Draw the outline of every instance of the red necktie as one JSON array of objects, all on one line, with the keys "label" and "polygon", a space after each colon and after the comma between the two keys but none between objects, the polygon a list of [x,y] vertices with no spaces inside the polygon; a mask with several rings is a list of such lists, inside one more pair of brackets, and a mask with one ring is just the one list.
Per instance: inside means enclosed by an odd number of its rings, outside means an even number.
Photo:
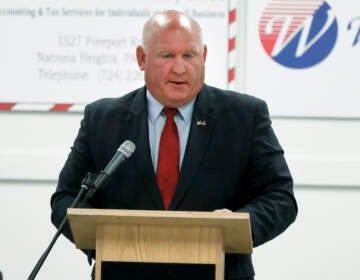
[{"label": "red necktie", "polygon": [[178,132],[176,124],[174,120],[174,116],[177,111],[176,109],[164,107],[164,111],[166,115],[166,122],[161,135],[158,158],[157,171],[156,175],[158,184],[163,201],[165,209],[168,209],[173,196],[178,179],[179,175],[179,139]]}]

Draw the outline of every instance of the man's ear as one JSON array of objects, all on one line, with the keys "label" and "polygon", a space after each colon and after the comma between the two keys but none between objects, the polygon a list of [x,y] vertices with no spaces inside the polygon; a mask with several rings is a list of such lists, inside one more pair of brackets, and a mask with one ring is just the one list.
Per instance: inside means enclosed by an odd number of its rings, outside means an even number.
[{"label": "man's ear", "polygon": [[138,65],[141,71],[144,71],[145,67],[145,51],[143,46],[138,46],[136,50],[136,54]]},{"label": "man's ear", "polygon": [[204,64],[206,62],[207,54],[207,45],[204,45],[203,54],[203,58]]}]

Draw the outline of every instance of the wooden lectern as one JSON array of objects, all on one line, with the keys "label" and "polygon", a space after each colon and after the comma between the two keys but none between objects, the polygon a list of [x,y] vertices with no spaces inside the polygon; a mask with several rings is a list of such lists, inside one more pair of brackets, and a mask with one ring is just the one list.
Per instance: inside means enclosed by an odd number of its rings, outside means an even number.
[{"label": "wooden lectern", "polygon": [[[198,269],[200,275],[213,274],[207,279],[224,280],[224,253],[252,253],[252,242],[249,217],[249,213],[226,213],[204,212],[130,210],[117,210],[70,208],[68,212],[68,217],[77,249],[96,249],[96,280],[100,280],[105,274],[105,267],[109,267],[122,264],[118,271],[123,271],[124,267],[132,267],[135,263],[134,270],[139,272],[144,271],[144,266],[135,266],[139,264],[153,265],[151,272],[158,269],[159,275],[163,275],[169,267],[174,266],[175,271],[186,271],[186,265],[195,267],[194,270],[190,269],[189,273],[193,274]],[[179,278],[165,277],[160,279],[180,279]],[[108,278],[115,279],[115,277],[104,277]]]}]

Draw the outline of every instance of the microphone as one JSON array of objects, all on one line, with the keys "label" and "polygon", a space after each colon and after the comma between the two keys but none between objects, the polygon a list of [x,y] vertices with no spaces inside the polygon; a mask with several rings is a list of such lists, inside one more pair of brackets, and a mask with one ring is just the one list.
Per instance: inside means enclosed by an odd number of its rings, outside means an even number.
[{"label": "microphone", "polygon": [[128,140],[126,140],[118,149],[117,151],[111,160],[105,168],[104,171],[108,176],[111,176],[113,173],[118,167],[123,162],[130,157],[135,150],[135,145],[132,141]]},{"label": "microphone", "polygon": [[114,172],[119,166],[121,164],[125,161],[132,155],[135,150],[136,146],[135,145],[132,141],[128,140],[126,140],[117,150],[115,154],[103,171],[101,171],[93,183],[90,189],[85,196],[83,203],[85,203],[90,199],[92,198],[96,191],[104,186],[109,182],[110,178]]}]

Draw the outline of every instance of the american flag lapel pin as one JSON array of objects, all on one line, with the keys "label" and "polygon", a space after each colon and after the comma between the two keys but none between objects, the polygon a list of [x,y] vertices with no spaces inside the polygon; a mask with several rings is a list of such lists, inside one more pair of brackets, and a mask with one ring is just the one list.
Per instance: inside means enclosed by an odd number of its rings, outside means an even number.
[{"label": "american flag lapel pin", "polygon": [[206,121],[204,120],[199,120],[196,122],[197,126],[206,126]]}]

